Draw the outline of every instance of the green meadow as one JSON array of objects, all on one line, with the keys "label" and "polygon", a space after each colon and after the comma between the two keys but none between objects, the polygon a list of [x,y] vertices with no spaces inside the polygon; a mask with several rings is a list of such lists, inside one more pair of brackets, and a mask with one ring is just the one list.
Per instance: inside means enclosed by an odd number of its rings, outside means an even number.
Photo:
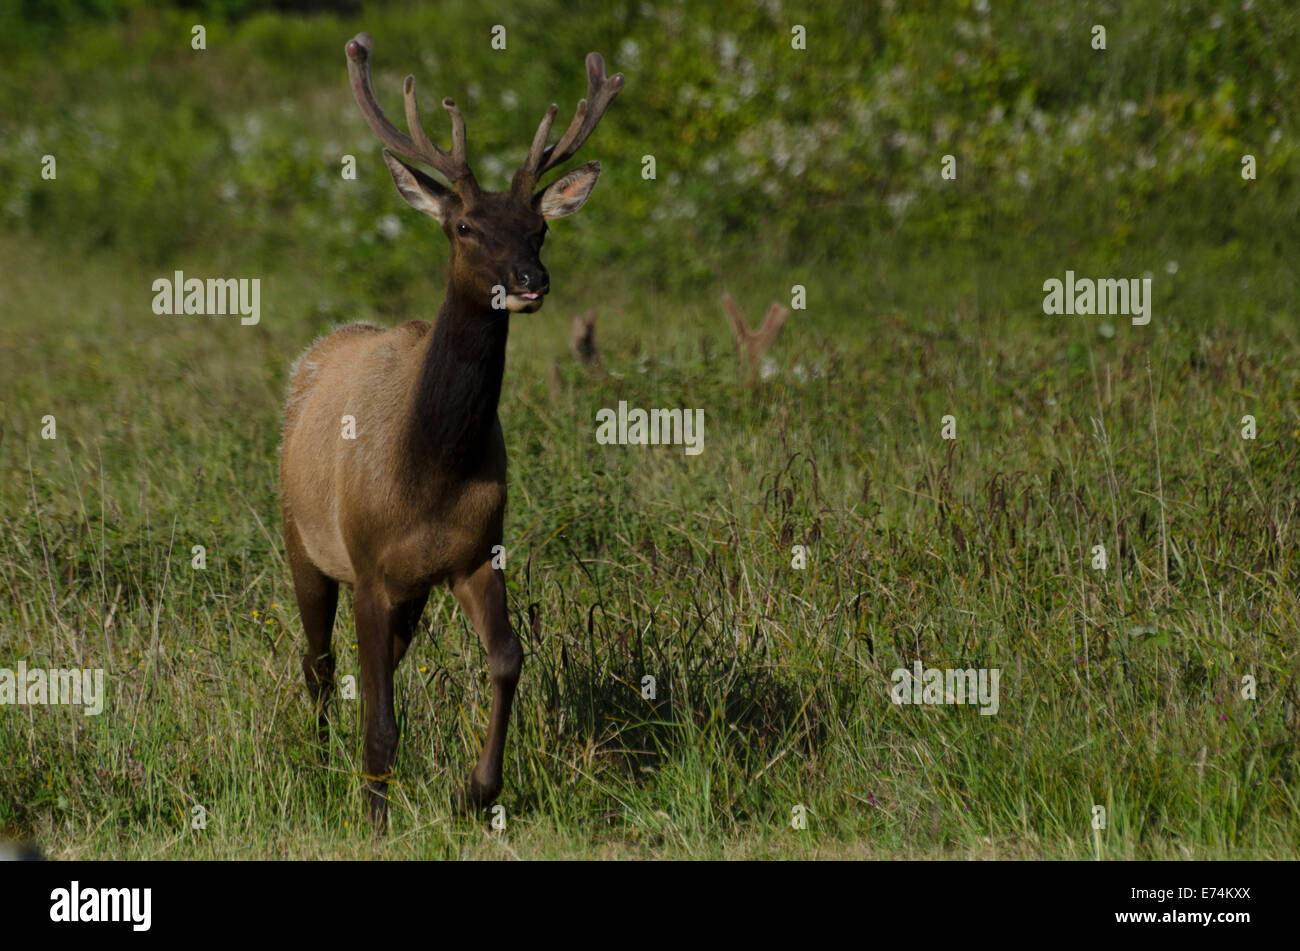
[{"label": "green meadow", "polygon": [[[32,840],[51,858],[1296,858],[1300,834],[1300,319],[1297,63],[1300,14],[1290,3],[879,2],[835,4],[523,1],[505,11],[462,0],[291,13],[251,0],[189,4],[66,0],[0,12],[0,555],[0,667],[104,669],[103,714],[68,706],[0,705],[0,837]],[[399,198],[348,88],[343,43],[362,29],[375,36],[375,89],[396,118],[402,77],[413,72],[434,141],[450,141],[438,98],[453,95],[466,114],[471,160],[486,188],[505,188],[550,101],[565,124],[583,90],[582,56],[598,49],[627,82],[579,158],[603,162],[602,178],[581,213],[552,224],[544,255],[553,290],[541,312],[513,317],[500,415],[510,461],[505,545],[510,615],[527,652],[506,751],[503,829],[449,804],[483,742],[490,692],[485,651],[449,592],[435,591],[396,682],[400,744],[387,837],[366,824],[361,774],[362,702],[336,697],[329,749],[319,749],[300,664],[304,641],[279,533],[278,446],[289,364],[319,335],[346,322],[433,319],[446,283],[447,239]],[[153,282],[174,273],[260,280],[260,319],[153,313]],[[597,412],[627,406],[704,410],[703,450],[597,443]],[[1151,278],[1150,318],[1044,314],[1044,281]],[[999,669],[999,706],[891,703],[894,670]],[[759,375],[742,374],[719,296],[728,290],[755,325],[773,299],[789,305],[804,291]],[[569,321],[593,307],[604,372],[590,373],[568,353]],[[351,599],[342,596],[335,629],[338,675],[359,677]]]}]

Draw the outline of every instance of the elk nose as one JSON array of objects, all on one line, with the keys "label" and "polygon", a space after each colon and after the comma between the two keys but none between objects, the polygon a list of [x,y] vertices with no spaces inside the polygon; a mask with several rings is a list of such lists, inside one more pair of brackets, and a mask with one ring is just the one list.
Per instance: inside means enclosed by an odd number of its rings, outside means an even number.
[{"label": "elk nose", "polygon": [[516,282],[522,290],[546,294],[549,290],[549,278],[545,269],[535,269],[517,270],[515,276]]}]

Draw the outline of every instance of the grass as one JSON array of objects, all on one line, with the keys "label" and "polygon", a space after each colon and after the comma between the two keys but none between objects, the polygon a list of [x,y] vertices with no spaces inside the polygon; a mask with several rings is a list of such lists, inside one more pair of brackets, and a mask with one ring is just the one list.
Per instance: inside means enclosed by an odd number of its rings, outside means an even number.
[{"label": "grass", "polygon": [[[623,10],[590,3],[591,29],[540,50],[536,27],[512,28],[512,47],[536,72],[455,43],[497,15],[469,2],[432,7],[374,6],[361,17],[211,19],[209,56],[187,50],[189,12],[149,5],[86,27],[8,34],[16,68],[0,142],[0,221],[0,666],[104,668],[109,697],[100,717],[66,707],[0,706],[0,837],[32,838],[54,858],[1296,858],[1300,832],[1299,375],[1292,84],[1283,66],[1300,21],[1282,4],[1261,1],[1216,27],[1201,0],[1187,6],[1188,36],[1154,6],[1127,6],[1104,61],[1071,41],[1091,14],[1066,4],[959,13],[856,11],[862,31],[834,29],[834,8],[808,13],[816,65],[786,56],[786,28],[767,7],[722,3],[694,21],[666,0]],[[475,155],[513,158],[519,130],[540,115],[543,76],[566,77],[588,43],[641,61],[598,136],[607,170],[587,210],[553,226],[545,257],[555,290],[539,315],[513,321],[500,411],[510,462],[506,539],[509,610],[527,653],[506,754],[505,829],[453,816],[448,800],[474,761],[486,726],[487,658],[449,593],[435,591],[396,684],[400,743],[390,836],[375,838],[363,819],[360,701],[336,700],[330,749],[319,750],[299,663],[303,640],[279,537],[276,457],[287,368],[316,336],[345,321],[431,318],[443,293],[446,242],[394,195],[341,81],[341,40],[364,25],[382,39],[387,103],[407,62],[452,90],[476,79]],[[1153,321],[1043,315],[1041,284],[1070,268],[1082,275],[1155,278]],[[261,322],[152,314],[152,280],[174,271],[261,279]],[[705,410],[704,451],[597,445],[595,412],[618,405]],[[891,704],[892,671],[924,665],[1001,669],[1000,710]],[[742,380],[718,296],[729,289],[753,321],[798,283],[808,292],[771,353],[774,374]],[[607,375],[590,377],[566,353],[569,318],[594,305]],[[351,601],[342,598],[336,630],[340,677],[358,675]],[[737,112],[700,109],[680,97],[686,84],[736,102]],[[788,151],[820,135],[819,164],[795,173]],[[935,179],[938,155],[960,154],[958,181]],[[647,141],[662,159],[658,181],[639,177]],[[60,155],[57,183],[34,177],[46,150]],[[358,180],[335,180],[340,153],[357,153]],[[530,0],[526,24],[546,24],[550,0]],[[1259,180],[1239,177],[1245,150],[1260,154]],[[514,110],[496,106],[505,82],[521,90]],[[826,131],[821,103],[844,120]]]},{"label": "grass", "polygon": [[[339,702],[329,755],[316,751],[298,663],[301,636],[278,536],[275,474],[281,392],[288,364],[318,329],[291,307],[311,274],[276,274],[257,328],[226,318],[158,318],[148,312],[150,278],[93,258],[70,270],[45,248],[9,243],[12,271],[0,357],[6,388],[0,559],[0,636],[9,665],[105,667],[111,699],[99,718],[66,708],[10,707],[0,719],[0,819],[9,833],[34,837],[55,857],[616,857],[935,856],[1158,858],[1293,856],[1296,837],[1296,363],[1293,325],[1208,312],[1194,328],[1159,314],[1148,328],[1012,312],[994,304],[940,317],[869,312],[869,336],[820,311],[796,312],[777,351],[778,375],[750,385],[737,377],[720,308],[711,300],[664,302],[607,287],[597,331],[611,375],[592,381],[562,354],[573,275],[556,275],[558,301],[513,327],[501,413],[512,464],[507,536],[510,612],[529,652],[507,753],[506,833],[451,816],[447,797],[472,762],[485,727],[486,658],[449,594],[435,594],[399,681],[400,756],[390,838],[376,841],[365,827],[359,779],[359,702]],[[595,445],[594,412],[625,398],[632,405],[704,407],[706,451]],[[928,666],[1002,669],[1001,712],[890,704],[890,672],[921,658]],[[340,675],[357,674],[350,602],[339,613]],[[794,544],[808,546],[807,570],[790,568]],[[956,415],[958,439],[939,438],[944,414]],[[44,414],[56,415],[58,439],[39,437]],[[1257,418],[1259,438],[1242,440],[1239,419]],[[1095,544],[1107,546],[1109,568],[1090,568]],[[1106,830],[1091,829],[1092,805],[1108,809]],[[207,570],[190,568],[194,544],[206,546]],[[790,828],[795,804],[808,809],[808,829]],[[1241,699],[1244,674],[1258,679],[1257,699]],[[643,675],[656,677],[656,700],[641,699]],[[206,830],[189,828],[194,805],[206,809]]]}]

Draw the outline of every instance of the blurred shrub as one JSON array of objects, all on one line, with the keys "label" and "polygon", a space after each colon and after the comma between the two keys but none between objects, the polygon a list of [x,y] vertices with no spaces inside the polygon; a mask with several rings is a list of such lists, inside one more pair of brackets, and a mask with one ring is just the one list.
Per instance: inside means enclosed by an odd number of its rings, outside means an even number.
[{"label": "blurred shrub", "polygon": [[[1181,239],[1226,246],[1248,229],[1293,246],[1296,236],[1294,50],[1300,17],[1289,0],[1109,4],[1091,12],[1069,1],[821,3],[793,12],[780,2],[523,0],[508,15],[475,2],[375,6],[353,16],[349,4],[206,0],[175,6],[120,0],[23,1],[0,16],[0,48],[10,65],[0,139],[0,222],[78,248],[113,247],[153,266],[229,258],[268,267],[285,254],[309,259],[336,280],[367,281],[395,307],[402,301],[393,279],[429,267],[430,242],[400,241],[401,232],[423,225],[395,199],[375,142],[348,94],[342,44],[361,27],[376,35],[376,85],[392,116],[400,116],[400,77],[415,73],[431,135],[448,138],[437,98],[453,94],[467,112],[472,159],[488,188],[505,185],[547,103],[557,101],[562,125],[583,91],[582,56],[595,47],[629,80],[583,157],[602,160],[606,181],[551,254],[586,260],[659,288],[704,287],[737,261],[758,258],[849,266],[886,247],[901,255],[962,244],[977,249],[994,232],[1116,252],[1177,228]],[[40,157],[48,151],[59,159],[57,187],[39,178]],[[1239,160],[1248,151],[1257,157],[1260,179],[1243,188]],[[492,51],[488,35],[498,21],[508,27],[508,51]],[[340,156],[357,155],[359,180],[340,179]],[[1090,48],[1093,20],[1107,26],[1107,51]],[[189,49],[193,22],[207,27],[207,51]],[[958,182],[939,176],[944,154],[957,157]],[[790,48],[794,23],[807,28],[808,50]],[[655,156],[657,180],[642,181],[642,158]]]}]

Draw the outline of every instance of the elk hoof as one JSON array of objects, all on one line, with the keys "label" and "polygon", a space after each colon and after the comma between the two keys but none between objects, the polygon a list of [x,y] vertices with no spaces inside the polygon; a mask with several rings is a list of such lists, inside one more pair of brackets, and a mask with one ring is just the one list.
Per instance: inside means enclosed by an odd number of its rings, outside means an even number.
[{"label": "elk hoof", "polygon": [[452,798],[452,804],[455,811],[460,814],[467,815],[480,811],[490,805],[497,797],[501,788],[500,780],[494,783],[482,783],[476,777],[471,777],[464,787],[455,793]]}]

